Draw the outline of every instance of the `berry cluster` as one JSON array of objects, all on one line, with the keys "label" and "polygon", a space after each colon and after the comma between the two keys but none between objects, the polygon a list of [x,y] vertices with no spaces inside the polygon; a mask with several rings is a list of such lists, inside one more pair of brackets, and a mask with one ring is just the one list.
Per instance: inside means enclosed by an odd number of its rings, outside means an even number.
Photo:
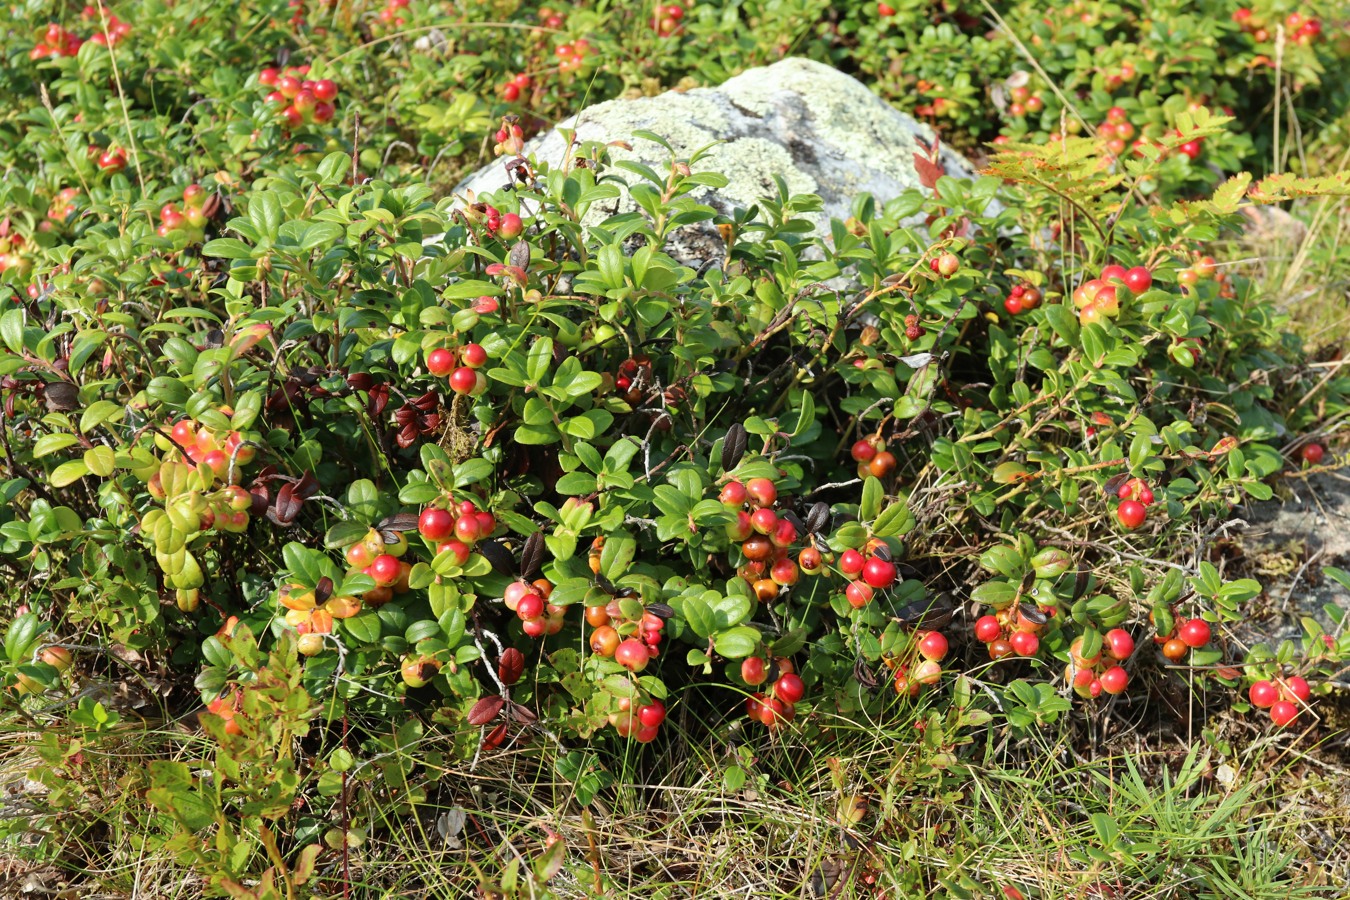
[{"label": "berry cluster", "polygon": [[114,174],[123,170],[126,166],[128,161],[125,152],[120,149],[114,147],[106,149],[95,144],[90,144],[87,151],[90,158],[94,160],[100,170],[109,174]]},{"label": "berry cluster", "polygon": [[[1211,626],[1201,618],[1179,620],[1172,618],[1172,631],[1165,634],[1159,629],[1154,641],[1161,646],[1161,652],[1166,659],[1172,662],[1179,662],[1184,659],[1190,650],[1202,648],[1209,643],[1212,636]],[[1156,623],[1156,617],[1150,612],[1150,619]]]},{"label": "berry cluster", "polygon": [[615,389],[631,407],[640,405],[647,396],[647,390],[653,383],[653,370],[650,358],[644,354],[629,358],[620,363],[614,378]]},{"label": "berry cluster", "polygon": [[410,0],[388,0],[384,8],[380,10],[377,17],[379,25],[386,27],[404,27],[407,23],[404,12],[409,6]]},{"label": "berry cluster", "polygon": [[306,10],[305,0],[288,0],[287,6],[294,11],[288,23],[294,31],[299,32],[306,25],[307,8]]},{"label": "berry cluster", "polygon": [[156,232],[162,237],[167,237],[173,232],[184,231],[190,243],[200,242],[204,237],[204,230],[207,219],[204,208],[207,197],[204,189],[201,185],[194,183],[184,187],[182,196],[183,206],[181,210],[172,202],[162,207],[159,213],[160,224]]},{"label": "berry cluster", "polygon": [[1135,295],[1145,292],[1152,286],[1152,276],[1149,270],[1141,265],[1127,269],[1115,264],[1104,267],[1098,278],[1085,281],[1076,288],[1072,296],[1074,305],[1078,310],[1079,322],[1084,325],[1101,322],[1102,318],[1112,318],[1119,314],[1122,291]]},{"label": "berry cluster", "polygon": [[278,603],[287,610],[284,618],[299,634],[299,651],[306,656],[315,655],[323,649],[323,635],[332,633],[335,620],[352,616],[359,612],[362,605],[360,600],[352,596],[335,596],[321,597],[312,589],[299,583],[290,583],[281,586],[278,591]]},{"label": "berry cluster", "polygon": [[1177,272],[1177,282],[1185,287],[1192,287],[1200,282],[1219,278],[1216,260],[1211,256],[1202,256],[1190,266]]},{"label": "berry cluster", "polygon": [[1276,726],[1284,727],[1294,722],[1300,713],[1300,708],[1307,705],[1311,696],[1311,689],[1307,681],[1299,675],[1286,678],[1279,678],[1274,681],[1260,680],[1251,684],[1248,691],[1249,700],[1255,707],[1268,710],[1271,720]]},{"label": "berry cluster", "polygon": [[654,740],[659,732],[660,725],[666,720],[666,707],[660,700],[650,699],[648,703],[635,705],[630,697],[619,698],[618,703],[619,711],[609,715],[610,723],[621,737],[631,738],[641,743],[649,743]]},{"label": "berry cluster", "polygon": [[52,23],[47,28],[42,37],[34,46],[30,52],[30,59],[36,60],[46,58],[74,57],[78,52],[84,40],[56,23]]},{"label": "berry cluster", "polygon": [[426,353],[425,361],[428,372],[437,377],[447,377],[450,388],[457,394],[478,396],[487,389],[487,378],[480,370],[486,363],[488,359],[485,349],[480,344],[470,343],[459,348],[457,360],[456,352],[446,348],[437,348]]},{"label": "berry cluster", "polygon": [[1120,88],[1124,84],[1133,80],[1137,73],[1135,68],[1130,62],[1124,62],[1114,69],[1102,71],[1103,78],[1108,91],[1114,91]]},{"label": "berry cluster", "polygon": [[595,53],[587,40],[582,37],[572,42],[559,44],[555,49],[555,54],[559,61],[559,71],[563,73],[576,72],[588,64],[588,57]]},{"label": "berry cluster", "polygon": [[[436,556],[448,552],[452,554],[450,559],[457,566],[465,565],[475,544],[491,535],[497,527],[496,517],[490,512],[480,509],[473,500],[463,500],[449,509],[434,506],[424,509],[418,519],[418,532],[423,539],[434,546]],[[349,555],[348,560],[354,565],[358,564]]]},{"label": "berry cluster", "polygon": [[266,97],[266,101],[281,108],[281,114],[288,128],[295,129],[307,123],[323,124],[332,120],[337,112],[334,101],[338,94],[338,86],[330,79],[308,80],[309,65],[290,67],[283,70],[271,67],[263,69],[258,76],[259,84],[273,89]]},{"label": "berry cluster", "polygon": [[546,579],[541,578],[531,582],[517,580],[510,583],[504,591],[503,602],[508,609],[516,613],[522,624],[522,629],[528,637],[537,638],[558,633],[563,627],[566,608],[548,602],[553,590],[553,584]]},{"label": "berry cluster", "polygon": [[1036,656],[1040,647],[1040,634],[1048,620],[1047,614],[1033,604],[1017,604],[980,617],[974,624],[974,637],[985,644],[990,659],[999,660],[1013,656],[1030,658]]},{"label": "berry cluster", "polygon": [[851,580],[845,589],[845,597],[850,605],[858,610],[871,602],[876,590],[884,590],[894,585],[898,576],[897,568],[889,557],[889,551],[884,544],[875,541],[875,546],[868,545],[870,551],[867,555],[855,549],[847,549],[840,555],[838,563],[840,572]]},{"label": "berry cluster", "polygon": [[[789,554],[789,549],[799,538],[797,526],[789,518],[780,518],[774,508],[777,498],[777,487],[769,478],[753,478],[744,483],[734,479],[724,485],[719,494],[719,501],[736,515],[736,521],[725,525],[727,537],[734,543],[739,542],[743,561],[738,570],[739,575],[750,584],[757,598],[762,602],[774,600],[782,588],[797,584],[801,570]],[[823,565],[823,559],[807,572],[813,574],[820,571]],[[807,565],[816,562],[815,557],[807,557]]]},{"label": "berry cluster", "polygon": [[1070,664],[1066,669],[1066,680],[1077,695],[1084,698],[1097,698],[1103,693],[1114,695],[1123,693],[1127,688],[1129,679],[1128,674],[1121,664],[1128,659],[1135,649],[1134,638],[1124,629],[1116,628],[1110,630],[1103,636],[1101,646],[1092,657],[1083,656],[1084,642],[1082,637],[1076,638],[1070,646]]},{"label": "berry cluster", "polygon": [[538,12],[538,16],[541,26],[548,29],[558,30],[564,26],[565,22],[563,14],[548,7],[541,7]]},{"label": "berry cluster", "polygon": [[[235,430],[219,433],[203,425],[199,426],[194,420],[185,418],[164,429],[167,440],[161,442],[164,450],[177,449],[186,454],[193,463],[208,466],[219,480],[237,484],[241,477],[241,469],[253,461],[256,454],[255,448],[241,432]],[[158,481],[153,476],[148,484],[153,495]],[[227,415],[233,414],[226,408],[221,409]]]},{"label": "berry cluster", "polygon": [[1123,482],[1117,490],[1117,496],[1121,501],[1116,510],[1116,515],[1121,526],[1128,530],[1135,530],[1143,524],[1147,516],[1147,509],[1154,501],[1153,492],[1142,479],[1134,478]]},{"label": "berry cluster", "polygon": [[[625,614],[623,602],[613,598],[608,603],[586,607],[584,615],[587,623],[593,628],[589,643],[593,652],[600,656],[613,659],[632,673],[643,671],[650,660],[657,657],[665,623],[664,619],[644,609],[640,609],[635,616]],[[598,565],[598,555],[594,557]]]},{"label": "berry cluster", "polygon": [[48,219],[54,222],[66,222],[76,213],[77,209],[75,202],[79,197],[80,193],[79,189],[69,187],[60,190],[49,206]]},{"label": "berry cluster", "polygon": [[[85,40],[57,23],[50,23],[30,52],[30,59],[75,57]],[[114,46],[132,32],[132,24],[119,20],[116,15],[108,13],[105,31],[102,25],[87,39],[91,43],[103,46]],[[86,20],[99,20],[98,10],[92,6],[85,6],[80,17]]]},{"label": "berry cluster", "polygon": [[350,568],[348,575],[359,572],[372,578],[377,587],[356,598],[333,598],[342,601],[342,610],[329,609],[335,618],[344,618],[357,614],[363,604],[378,606],[389,601],[396,594],[406,593],[409,589],[408,581],[412,566],[402,559],[409,549],[408,537],[398,532],[383,533],[372,528],[363,538],[348,546],[343,553]]},{"label": "berry cluster", "polygon": [[1033,91],[1031,87],[1024,84],[1009,89],[1010,102],[1008,106],[1008,114],[1015,118],[1021,118],[1028,114],[1039,114],[1044,108],[1044,101],[1039,91]]},{"label": "berry cluster", "polygon": [[1024,284],[1013,285],[1004,301],[1004,306],[1009,314],[1015,316],[1025,311],[1033,310],[1039,306],[1042,299],[1040,291],[1033,286]]},{"label": "berry cluster", "polygon": [[758,655],[744,658],[741,665],[741,677],[748,686],[757,687],[766,683],[773,675],[773,683],[769,691],[755,693],[748,697],[746,703],[746,713],[749,718],[764,725],[772,730],[793,720],[795,716],[795,706],[805,695],[805,685],[789,659],[766,660]]},{"label": "berry cluster", "polygon": [[[1232,15],[1233,21],[1238,24],[1242,31],[1250,35],[1256,43],[1267,43],[1274,39],[1276,23],[1269,22],[1259,13],[1246,6],[1236,10]],[[1285,17],[1284,25],[1286,37],[1302,45],[1309,45],[1321,34],[1322,24],[1316,17],[1299,12],[1294,12]]]},{"label": "berry cluster", "polygon": [[930,103],[920,104],[915,107],[916,115],[931,117],[954,116],[960,107],[956,101],[941,96],[943,90],[942,86],[924,79],[918,79],[914,89],[921,94],[930,94],[935,95]]},{"label": "berry cluster", "polygon": [[[495,141],[494,154],[498,156],[505,155],[518,155],[522,152],[524,145],[523,130],[519,124],[505,123],[494,134]],[[518,86],[513,82],[507,87],[514,87]],[[508,96],[508,101],[512,98]]]},{"label": "berry cluster", "polygon": [[949,278],[955,274],[960,268],[960,260],[955,254],[947,252],[933,258],[929,262],[930,270],[938,274],[944,278]]},{"label": "berry cluster", "polygon": [[686,10],[679,2],[673,2],[666,4],[656,4],[653,9],[651,20],[652,29],[661,37],[675,36],[683,32],[683,20]]},{"label": "berry cluster", "polygon": [[[504,100],[509,103],[513,103],[520,99],[521,94],[533,86],[533,79],[527,73],[518,72],[500,86],[499,89]],[[499,137],[499,143],[503,140]]]},{"label": "berry cluster", "polygon": [[1106,142],[1106,149],[1111,156],[1119,156],[1123,154],[1129,143],[1137,135],[1137,129],[1128,119],[1128,113],[1121,106],[1113,106],[1107,111],[1106,119],[1097,129],[1097,136]]},{"label": "berry cluster", "polygon": [[942,674],[941,662],[948,653],[949,643],[945,635],[937,631],[926,631],[915,634],[914,650],[919,658],[912,668],[903,662],[895,666],[893,686],[897,694],[903,696],[916,697],[923,686],[937,684]]},{"label": "berry cluster", "polygon": [[883,478],[893,472],[897,463],[895,456],[887,450],[885,441],[878,434],[855,442],[849,453],[857,465],[857,474],[859,478],[874,477]]},{"label": "berry cluster", "polygon": [[10,222],[8,218],[0,222],[0,273],[12,270],[21,274],[26,274],[31,268],[33,262],[23,253],[27,241],[22,234],[10,231]]}]

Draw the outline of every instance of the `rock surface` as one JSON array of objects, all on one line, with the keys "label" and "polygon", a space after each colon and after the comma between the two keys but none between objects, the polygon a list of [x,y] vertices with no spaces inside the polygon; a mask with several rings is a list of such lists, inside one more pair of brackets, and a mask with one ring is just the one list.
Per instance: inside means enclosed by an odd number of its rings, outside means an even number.
[{"label": "rock surface", "polygon": [[1243,538],[1245,562],[1266,589],[1266,603],[1254,610],[1238,631],[1249,641],[1261,640],[1271,644],[1301,637],[1300,617],[1307,616],[1319,620],[1325,629],[1338,634],[1324,607],[1336,605],[1350,614],[1350,591],[1322,575],[1323,568],[1336,567],[1350,572],[1350,471],[1340,469],[1302,481],[1291,479],[1285,483],[1290,493],[1286,498],[1253,505],[1245,517],[1248,525]]},{"label": "rock surface", "polygon": [[[809,215],[821,236],[827,236],[829,218],[848,218],[855,197],[866,191],[882,203],[921,183],[913,161],[916,152],[925,152],[935,137],[933,130],[891,107],[858,81],[821,63],[794,58],[738,75],[718,87],[669,92],[650,98],[612,100],[589,108],[526,144],[525,155],[558,167],[569,147],[559,129],[575,130],[578,141],[625,141],[633,149],[612,148],[611,158],[635,160],[652,166],[660,175],[668,171],[669,153],[653,141],[634,137],[634,131],[649,131],[666,139],[682,157],[716,143],[692,169],[722,173],[731,180],[724,188],[692,195],[724,215],[776,193],[773,176],[782,176],[793,193],[814,193],[823,199],[824,211]],[[497,191],[509,182],[501,161],[495,161],[457,185],[455,193]],[[975,169],[960,155],[943,147],[940,159],[948,175],[971,177]],[[636,208],[626,196],[589,213],[594,221]],[[630,181],[638,176],[619,169],[611,170]]]}]

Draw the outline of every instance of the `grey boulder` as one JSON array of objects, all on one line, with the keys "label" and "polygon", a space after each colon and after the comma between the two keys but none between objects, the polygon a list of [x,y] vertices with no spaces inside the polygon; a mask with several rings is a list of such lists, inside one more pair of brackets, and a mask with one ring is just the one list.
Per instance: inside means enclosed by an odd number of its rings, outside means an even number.
[{"label": "grey boulder", "polygon": [[[647,131],[665,138],[682,158],[712,143],[716,144],[692,168],[720,173],[730,180],[724,188],[697,191],[692,197],[725,215],[776,194],[773,176],[781,176],[793,194],[812,193],[823,199],[823,211],[809,214],[819,236],[828,237],[828,219],[849,217],[854,199],[866,191],[882,203],[922,184],[914,159],[916,152],[926,155],[935,137],[932,129],[890,106],[860,82],[822,63],[793,58],[739,74],[718,87],[666,92],[656,97],[612,100],[590,107],[527,143],[524,154],[555,169],[563,164],[569,145],[561,129],[576,131],[576,141],[623,142],[633,148],[611,147],[611,159],[640,161],[665,174],[671,154],[654,141],[634,137],[634,132]],[[497,160],[465,179],[455,189],[459,196],[480,195],[507,187],[509,180],[503,161]],[[584,224],[596,224],[607,216],[637,208],[625,193],[618,199],[597,204]],[[943,147],[939,160],[947,175],[972,178],[976,171],[962,156]],[[616,168],[609,170],[631,183],[638,175]],[[693,250],[701,241],[678,241]]]}]

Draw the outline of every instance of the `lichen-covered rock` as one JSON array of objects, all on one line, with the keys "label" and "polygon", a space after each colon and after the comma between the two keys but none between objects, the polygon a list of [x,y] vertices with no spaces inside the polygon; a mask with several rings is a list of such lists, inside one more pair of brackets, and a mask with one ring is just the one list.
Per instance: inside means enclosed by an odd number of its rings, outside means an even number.
[{"label": "lichen-covered rock", "polygon": [[[848,218],[854,198],[868,192],[882,203],[921,183],[913,162],[916,151],[925,153],[935,137],[931,129],[885,103],[860,82],[821,63],[794,58],[738,75],[719,87],[667,93],[651,98],[612,100],[587,109],[525,145],[525,154],[556,168],[563,163],[569,145],[559,129],[575,130],[577,141],[625,142],[633,149],[612,148],[611,158],[639,160],[664,173],[670,153],[653,141],[634,137],[634,132],[649,131],[666,139],[681,157],[716,143],[694,166],[694,171],[718,172],[731,180],[725,187],[692,195],[724,215],[776,194],[773,176],[781,176],[793,193],[814,193],[823,199],[823,212],[809,215],[821,236],[827,236],[829,218]],[[509,184],[504,165],[498,160],[469,177],[456,187],[457,194],[493,192]],[[961,156],[944,148],[940,158],[947,174],[964,178],[973,175],[973,168]],[[592,221],[635,208],[626,195],[590,211]],[[631,182],[634,174],[615,169]]]}]

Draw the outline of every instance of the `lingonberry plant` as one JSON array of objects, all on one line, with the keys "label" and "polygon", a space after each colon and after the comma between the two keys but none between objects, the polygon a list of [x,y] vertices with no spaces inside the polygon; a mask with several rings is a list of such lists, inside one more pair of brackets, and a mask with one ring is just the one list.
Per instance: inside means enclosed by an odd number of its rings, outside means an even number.
[{"label": "lingonberry plant", "polygon": [[[1212,109],[1263,110],[1275,76],[1252,62],[1265,20],[1081,3],[1051,22],[1029,4],[1000,7],[1006,29],[992,32],[960,3],[935,27],[904,6],[678,3],[522,9],[515,28],[457,29],[417,2],[353,10],[292,4],[236,36],[235,10],[193,0],[120,21],[100,5],[68,25],[31,21],[0,80],[0,97],[26,111],[22,128],[1,128],[0,387],[4,420],[0,562],[8,575],[3,702],[53,717],[49,700],[116,665],[152,667],[175,713],[196,703],[228,790],[209,792],[181,761],[129,775],[128,790],[162,813],[167,845],[241,897],[249,845],[268,858],[258,882],[294,890],[308,881],[319,845],[348,849],[353,781],[408,792],[402,751],[433,730],[456,766],[513,748],[617,746],[741,734],[760,742],[814,741],[840,717],[869,721],[921,706],[934,769],[990,721],[1020,731],[1123,700],[1147,704],[1156,685],[1208,684],[1279,726],[1315,722],[1315,697],[1350,652],[1346,636],[1307,626],[1305,640],[1240,652],[1230,629],[1260,586],[1203,563],[1184,573],[1166,560],[1176,537],[1245,498],[1269,499],[1274,478],[1336,458],[1321,420],[1344,414],[1346,384],[1310,368],[1284,317],[1214,259],[1214,239],[1247,205],[1349,191],[1344,178],[1218,178],[1252,150]],[[986,176],[967,182],[941,177],[886,203],[860,196],[850,218],[815,236],[806,218],[821,202],[778,183],[755,208],[722,215],[694,198],[724,180],[697,155],[640,171],[612,164],[607,146],[579,145],[566,168],[548,171],[523,154],[526,138],[581,97],[729,70],[725,15],[755,22],[740,51],[767,60],[798,41],[874,77],[903,106],[917,87],[922,115],[993,139]],[[467,165],[466,147],[508,165],[517,190],[455,199],[428,185]],[[1302,19],[1282,60],[1293,92],[1316,90],[1321,33]],[[696,269],[669,254],[672,235],[702,227],[720,251]],[[1166,52],[1195,80],[1185,92],[1139,90]],[[605,216],[618,175],[638,176],[637,210]],[[1187,49],[1214,44],[1229,67],[1255,69],[1243,87]],[[1092,58],[1038,52],[1034,77],[1016,35],[1042,50],[1080,39]],[[853,51],[858,34],[877,47],[904,46],[915,68]],[[42,743],[51,783],[72,748],[49,734]],[[286,865],[271,829],[284,821],[303,849]],[[561,864],[549,848],[529,876],[542,885]],[[314,756],[302,767],[289,753],[301,736]],[[70,722],[104,724],[82,701]]]}]

